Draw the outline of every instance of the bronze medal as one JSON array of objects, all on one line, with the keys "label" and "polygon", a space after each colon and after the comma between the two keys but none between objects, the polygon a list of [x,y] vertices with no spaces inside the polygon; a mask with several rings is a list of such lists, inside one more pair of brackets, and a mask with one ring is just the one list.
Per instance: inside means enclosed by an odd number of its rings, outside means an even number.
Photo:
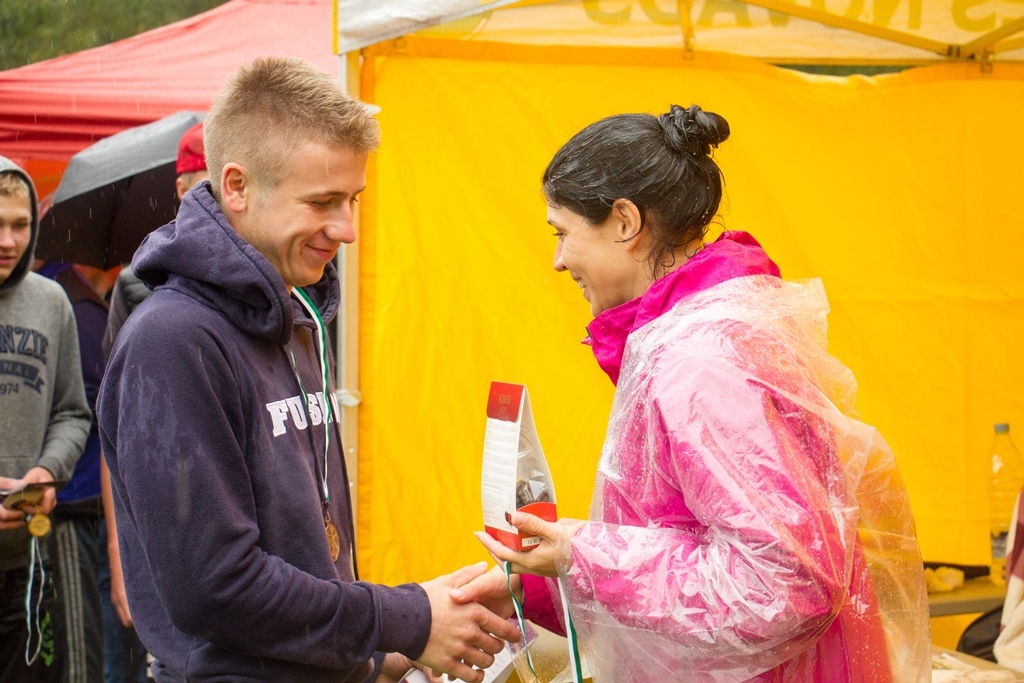
[{"label": "bronze medal", "polygon": [[30,534],[35,537],[40,538],[48,534],[51,529],[51,522],[48,516],[43,513],[37,513],[27,518],[27,524]]},{"label": "bronze medal", "polygon": [[340,556],[341,547],[339,534],[336,527],[332,523],[329,512],[325,514],[325,528],[332,559],[335,563]]}]

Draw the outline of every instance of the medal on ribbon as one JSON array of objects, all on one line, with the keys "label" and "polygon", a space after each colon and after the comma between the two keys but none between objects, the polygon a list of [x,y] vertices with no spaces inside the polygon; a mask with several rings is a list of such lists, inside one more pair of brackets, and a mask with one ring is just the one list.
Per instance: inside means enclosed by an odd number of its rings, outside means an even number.
[{"label": "medal on ribbon", "polygon": [[51,529],[51,522],[49,516],[43,513],[37,513],[27,517],[26,519],[28,530],[32,536],[40,538],[48,534]]},{"label": "medal on ribbon", "polygon": [[325,528],[332,559],[336,563],[340,556],[341,545],[339,534],[337,529],[331,520],[329,511],[325,511]]}]

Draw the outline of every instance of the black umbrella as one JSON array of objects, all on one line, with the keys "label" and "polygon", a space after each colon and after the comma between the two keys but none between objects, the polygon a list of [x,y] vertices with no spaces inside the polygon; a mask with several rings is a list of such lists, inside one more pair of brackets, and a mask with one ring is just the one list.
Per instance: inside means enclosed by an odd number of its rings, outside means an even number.
[{"label": "black umbrella", "polygon": [[52,198],[52,203],[42,219],[36,252],[38,258],[59,259],[106,269],[130,261],[137,247],[148,233],[174,219],[178,204],[175,186],[175,167],[179,140],[184,132],[205,118],[204,113],[180,111],[155,122],[126,130],[106,138],[74,155],[71,159]]}]

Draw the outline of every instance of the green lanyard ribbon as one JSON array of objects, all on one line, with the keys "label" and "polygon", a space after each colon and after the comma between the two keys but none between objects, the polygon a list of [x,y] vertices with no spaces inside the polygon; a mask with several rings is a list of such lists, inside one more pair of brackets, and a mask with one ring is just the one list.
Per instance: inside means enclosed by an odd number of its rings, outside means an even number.
[{"label": "green lanyard ribbon", "polygon": [[[573,683],[583,683],[581,661],[576,630],[568,606],[568,592],[564,583],[560,577],[558,583],[560,589],[567,634]],[[504,562],[504,568],[507,586],[512,598],[521,631],[525,640],[526,636],[525,619],[523,615],[522,606],[511,585],[511,562]],[[527,664],[530,671],[535,681],[527,683],[538,683],[539,679],[535,669],[529,647],[523,640]]]},{"label": "green lanyard ribbon", "polygon": [[[325,428],[325,442],[323,476],[322,483],[325,501],[329,503],[330,495],[327,480],[328,454],[330,443],[330,422],[334,412],[333,403],[329,389],[329,362],[327,352],[327,339],[326,328],[319,311],[307,294],[299,287],[293,289],[297,298],[314,322],[316,329],[316,338],[319,348],[318,358],[323,389],[324,402],[323,421]],[[308,414],[312,414],[309,404],[309,395],[303,387],[302,381],[296,368],[294,354],[290,352],[293,367]]]}]

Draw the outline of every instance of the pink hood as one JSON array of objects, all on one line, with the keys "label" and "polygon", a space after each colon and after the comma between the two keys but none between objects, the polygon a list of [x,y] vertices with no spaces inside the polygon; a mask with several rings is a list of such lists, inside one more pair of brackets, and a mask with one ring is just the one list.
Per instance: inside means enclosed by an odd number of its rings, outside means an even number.
[{"label": "pink hood", "polygon": [[780,276],[780,269],[768,256],[757,241],[745,231],[724,232],[717,240],[705,247],[685,263],[651,285],[644,295],[601,313],[587,327],[590,337],[583,342],[591,345],[597,362],[613,382],[617,383],[623,354],[629,334],[657,318],[670,309],[682,298],[733,278],[758,274]]}]

